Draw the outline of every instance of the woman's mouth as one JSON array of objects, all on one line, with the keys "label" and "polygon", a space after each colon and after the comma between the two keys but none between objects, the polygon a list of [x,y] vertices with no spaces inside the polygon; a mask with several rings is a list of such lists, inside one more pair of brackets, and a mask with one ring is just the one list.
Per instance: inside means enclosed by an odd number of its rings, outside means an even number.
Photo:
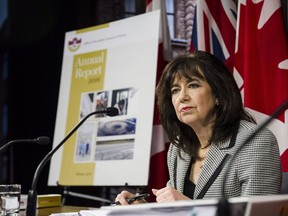
[{"label": "woman's mouth", "polygon": [[193,108],[191,107],[182,107],[181,110],[181,112],[187,112],[191,110]]}]

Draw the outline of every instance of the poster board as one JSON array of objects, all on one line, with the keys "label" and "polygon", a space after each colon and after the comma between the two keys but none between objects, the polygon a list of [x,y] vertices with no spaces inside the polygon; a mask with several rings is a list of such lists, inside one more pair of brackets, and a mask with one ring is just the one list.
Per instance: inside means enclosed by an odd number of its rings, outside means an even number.
[{"label": "poster board", "polygon": [[121,111],[118,116],[112,117],[101,115],[90,117],[83,124],[65,143],[55,154],[51,159],[48,181],[48,185],[90,186],[137,185],[148,185],[148,179],[154,107],[158,45],[160,10],[151,12],[98,26],[67,32],[65,39],[58,105],[53,144],[53,148],[58,145],[71,130],[89,113],[109,107],[117,107]]}]

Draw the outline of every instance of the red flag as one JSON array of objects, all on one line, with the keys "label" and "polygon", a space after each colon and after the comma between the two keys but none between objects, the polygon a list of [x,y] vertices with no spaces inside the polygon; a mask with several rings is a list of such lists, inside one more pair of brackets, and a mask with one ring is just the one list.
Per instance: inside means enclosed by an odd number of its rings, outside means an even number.
[{"label": "red flag", "polygon": [[[258,122],[265,120],[282,104],[288,99],[288,49],[287,40],[284,27],[284,22],[280,0],[266,1],[239,0],[238,9],[238,31],[235,54],[235,74],[240,74],[242,79],[244,100],[244,105],[252,111]],[[286,110],[286,115],[282,114],[268,126],[276,136],[279,144],[282,165],[283,171],[288,172],[288,166],[288,116]]]},{"label": "red flag", "polygon": [[[148,191],[155,187],[156,189],[165,187],[168,180],[167,156],[167,151],[169,146],[169,142],[167,137],[159,121],[159,115],[155,100],[153,128],[151,152],[150,167],[148,187]],[[157,72],[157,84],[160,77],[165,66],[172,57],[172,52],[169,33],[167,23],[165,4],[165,0],[146,0],[146,12],[147,12],[159,9],[161,10],[161,16],[159,38],[158,59]],[[150,196],[148,201],[155,201],[155,196]]]},{"label": "red flag", "polygon": [[209,52],[217,56],[220,60],[224,62],[232,73],[235,43],[236,29],[236,13],[237,13],[235,1],[229,0],[197,0],[196,11],[194,18],[194,23],[191,41],[191,45],[190,50],[192,52],[195,50],[201,50]]},{"label": "red flag", "polygon": [[[273,0],[269,1],[261,0],[256,1],[248,0],[238,0],[238,12],[236,12],[236,2],[229,0],[216,0],[212,1],[198,0],[197,3],[192,36],[191,51],[195,49],[207,51],[214,54],[226,64],[229,69],[233,70],[233,75],[241,91],[243,98],[245,107],[250,110],[256,118],[258,123],[267,119],[288,97],[288,48],[284,25],[280,0]],[[278,141],[280,152],[283,172],[288,172],[288,123],[287,125],[288,114],[282,114],[267,127],[276,135]],[[234,27],[237,20],[237,29]]]}]

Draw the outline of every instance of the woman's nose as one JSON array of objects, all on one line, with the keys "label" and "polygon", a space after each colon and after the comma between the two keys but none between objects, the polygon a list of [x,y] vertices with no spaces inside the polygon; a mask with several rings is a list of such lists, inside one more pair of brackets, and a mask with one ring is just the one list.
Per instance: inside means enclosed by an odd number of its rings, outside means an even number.
[{"label": "woman's nose", "polygon": [[182,89],[180,92],[179,98],[181,102],[185,102],[185,101],[189,100],[189,95],[186,90],[187,89]]}]

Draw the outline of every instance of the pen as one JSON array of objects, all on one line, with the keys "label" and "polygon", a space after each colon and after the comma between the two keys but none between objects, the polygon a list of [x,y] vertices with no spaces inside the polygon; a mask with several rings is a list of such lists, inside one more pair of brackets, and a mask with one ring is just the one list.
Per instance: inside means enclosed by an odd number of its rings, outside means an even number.
[{"label": "pen", "polygon": [[[130,204],[137,200],[141,200],[146,198],[150,196],[150,194],[146,193],[142,194],[140,194],[127,199],[125,200],[129,203],[127,204]],[[120,205],[122,204],[118,201],[111,203],[111,205]]]}]

